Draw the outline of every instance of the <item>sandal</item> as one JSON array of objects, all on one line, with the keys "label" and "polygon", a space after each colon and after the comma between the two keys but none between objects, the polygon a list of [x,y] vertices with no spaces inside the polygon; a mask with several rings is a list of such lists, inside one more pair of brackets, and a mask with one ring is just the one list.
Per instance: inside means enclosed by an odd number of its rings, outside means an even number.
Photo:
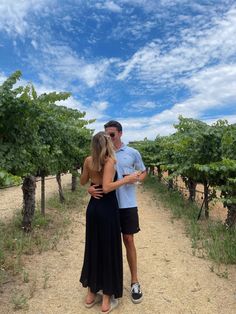
[{"label": "sandal", "polygon": [[113,298],[111,298],[110,303],[110,308],[106,311],[100,311],[100,314],[107,314],[109,313],[118,306],[118,300]]},{"label": "sandal", "polygon": [[94,306],[96,304],[102,301],[102,296],[100,294],[96,294],[95,297],[95,298],[91,303],[87,303],[85,302],[84,304],[86,308],[90,308]]}]

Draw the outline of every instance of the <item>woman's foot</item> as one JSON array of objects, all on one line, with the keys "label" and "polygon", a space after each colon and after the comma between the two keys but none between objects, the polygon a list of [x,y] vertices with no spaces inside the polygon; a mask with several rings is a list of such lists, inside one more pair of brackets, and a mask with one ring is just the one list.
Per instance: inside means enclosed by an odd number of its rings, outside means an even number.
[{"label": "woman's foot", "polygon": [[89,288],[85,301],[85,307],[90,308],[97,303],[101,302],[102,298],[103,297],[99,294],[96,294],[91,292]]},{"label": "woman's foot", "polygon": [[102,302],[101,311],[105,313],[109,310],[110,306],[110,301],[111,297],[109,295],[105,295],[104,293],[102,300]]},{"label": "woman's foot", "polygon": [[89,290],[86,297],[85,302],[85,303],[89,305],[90,304],[95,300],[96,295],[97,294],[93,293]]},{"label": "woman's foot", "polygon": [[111,297],[107,295],[103,295],[103,298],[101,310],[100,314],[107,314],[111,312],[112,310],[118,306],[118,300],[113,298],[113,296]]}]

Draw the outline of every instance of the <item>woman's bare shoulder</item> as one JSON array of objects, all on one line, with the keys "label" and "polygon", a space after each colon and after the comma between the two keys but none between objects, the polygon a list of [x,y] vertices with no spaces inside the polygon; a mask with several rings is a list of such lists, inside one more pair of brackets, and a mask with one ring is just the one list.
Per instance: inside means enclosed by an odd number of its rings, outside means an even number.
[{"label": "woman's bare shoulder", "polygon": [[92,156],[87,156],[89,157],[86,157],[84,161],[84,165],[89,166],[87,165],[91,165],[92,160]]},{"label": "woman's bare shoulder", "polygon": [[105,163],[108,164],[112,164],[112,165],[116,164],[116,160],[114,158],[110,157],[107,158]]}]

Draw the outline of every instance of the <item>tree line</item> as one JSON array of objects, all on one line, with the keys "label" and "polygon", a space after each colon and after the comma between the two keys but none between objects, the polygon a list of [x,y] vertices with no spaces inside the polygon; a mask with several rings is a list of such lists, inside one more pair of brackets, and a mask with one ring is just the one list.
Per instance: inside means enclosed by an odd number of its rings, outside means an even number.
[{"label": "tree line", "polygon": [[14,176],[22,178],[23,204],[23,216],[22,227],[28,233],[31,229],[31,225],[35,209],[35,199],[36,177],[41,177],[42,184],[41,199],[41,212],[45,215],[45,177],[51,175],[56,175],[59,189],[60,200],[63,201],[64,197],[61,185],[61,174],[70,171],[72,174],[72,190],[75,189],[77,173],[77,169],[81,166],[84,159],[89,152],[89,147],[93,131],[86,126],[94,120],[84,120],[85,113],[78,110],[69,108],[61,105],[61,101],[66,101],[71,95],[65,92],[58,93],[54,92],[38,95],[33,85],[19,86],[15,87],[15,85],[20,79],[21,75],[21,71],[15,71],[0,87],[0,180],[3,185],[4,181],[14,180]]},{"label": "tree line", "polygon": [[[93,120],[84,120],[86,113],[60,105],[62,101],[66,101],[70,97],[69,93],[62,92],[58,93],[54,92],[38,95],[33,85],[19,86],[15,87],[21,76],[21,72],[16,70],[0,87],[0,185],[22,178],[23,202],[23,217],[22,226],[25,231],[30,231],[35,209],[35,199],[36,177],[40,177],[42,182],[41,201],[41,212],[45,215],[45,176],[55,175],[58,183],[60,201],[65,201],[61,185],[61,174],[70,171],[72,175],[72,191],[76,188],[77,169],[81,167],[84,159],[89,153],[89,147],[93,131],[87,127]],[[196,194],[196,184],[201,183],[204,187],[204,198],[203,203],[205,216],[209,217],[209,201],[216,197],[216,191],[220,190],[222,203],[229,210],[225,224],[230,227],[236,224],[236,124],[230,124],[225,120],[219,120],[211,126],[199,120],[187,118],[180,116],[178,124],[174,125],[176,132],[168,136],[157,136],[155,140],[147,140],[131,142],[130,145],[137,148],[141,153],[145,164],[150,170],[157,169],[157,175],[160,181],[164,171],[168,172],[168,187],[173,189],[173,180],[180,175],[189,191],[189,200],[194,202]]]},{"label": "tree line", "polygon": [[180,115],[178,124],[174,125],[176,132],[168,136],[158,136],[153,141],[145,139],[141,141],[130,142],[131,146],[138,148],[142,155],[145,164],[152,172],[155,166],[157,170],[157,175],[160,181],[164,171],[168,171],[168,184],[169,188],[173,188],[173,180],[179,176],[182,178],[189,192],[189,201],[195,201],[197,183],[204,185],[204,195],[203,199],[204,213],[205,217],[209,218],[209,201],[216,198],[217,194],[216,192],[220,190],[220,198],[228,212],[225,223],[227,227],[231,227],[236,224],[236,124],[230,124],[225,120],[219,120],[211,126],[197,119],[185,118]]}]

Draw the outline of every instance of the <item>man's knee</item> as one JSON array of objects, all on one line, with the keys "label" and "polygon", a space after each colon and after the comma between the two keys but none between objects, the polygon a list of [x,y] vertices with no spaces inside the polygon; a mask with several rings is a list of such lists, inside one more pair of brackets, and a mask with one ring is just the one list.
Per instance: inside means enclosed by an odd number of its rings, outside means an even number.
[{"label": "man's knee", "polygon": [[134,246],[134,238],[132,234],[124,234],[123,237],[123,241],[126,246]]}]

